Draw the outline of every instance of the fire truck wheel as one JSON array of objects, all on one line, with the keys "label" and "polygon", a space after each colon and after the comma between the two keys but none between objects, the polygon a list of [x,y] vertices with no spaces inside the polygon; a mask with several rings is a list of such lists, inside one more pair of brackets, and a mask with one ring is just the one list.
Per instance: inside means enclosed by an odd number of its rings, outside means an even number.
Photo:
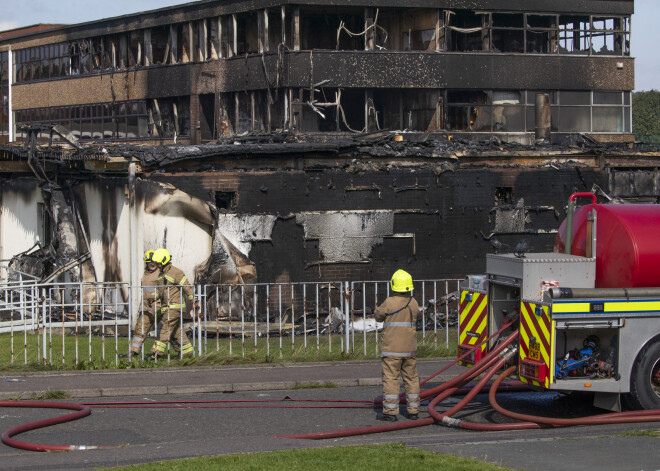
[{"label": "fire truck wheel", "polygon": [[660,409],[660,340],[656,340],[643,349],[636,359],[632,374],[631,385],[630,401],[635,408],[648,410],[655,409]]}]

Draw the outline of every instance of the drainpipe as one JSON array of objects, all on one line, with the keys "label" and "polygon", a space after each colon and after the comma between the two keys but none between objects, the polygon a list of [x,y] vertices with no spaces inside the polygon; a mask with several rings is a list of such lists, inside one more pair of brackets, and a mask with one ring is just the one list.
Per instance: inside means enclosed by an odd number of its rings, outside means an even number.
[{"label": "drainpipe", "polygon": [[138,265],[136,262],[138,260],[137,241],[137,221],[135,204],[136,200],[135,194],[136,182],[136,163],[129,163],[128,191],[129,217],[129,250],[130,258],[129,263],[130,271],[129,294],[130,301],[129,304],[129,318],[131,321],[131,327],[135,328],[136,317],[134,314],[136,310],[139,292]]},{"label": "drainpipe", "polygon": [[550,108],[549,95],[545,93],[537,93],[535,101],[535,143],[538,144],[549,143],[551,131],[551,112]]}]

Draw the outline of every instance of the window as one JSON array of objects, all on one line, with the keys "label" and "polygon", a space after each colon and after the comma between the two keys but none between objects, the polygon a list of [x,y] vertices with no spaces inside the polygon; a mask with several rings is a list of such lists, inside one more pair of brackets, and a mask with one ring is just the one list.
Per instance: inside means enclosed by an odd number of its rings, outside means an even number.
[{"label": "window", "polygon": [[480,51],[484,49],[483,44],[484,38],[487,34],[487,28],[483,22],[487,22],[488,14],[478,14],[473,11],[459,11],[449,15],[447,45],[447,50],[461,52],[476,51]]},{"label": "window", "polygon": [[529,54],[547,54],[557,52],[557,33],[556,29],[557,19],[556,15],[530,15],[526,15],[526,39],[525,52]]},{"label": "window", "polygon": [[495,51],[506,52],[523,53],[525,45],[524,34],[524,14],[514,14],[492,13],[492,46]]},{"label": "window", "polygon": [[[17,124],[58,124],[64,126],[77,138],[83,140],[114,140],[146,138],[150,137],[146,105],[145,101],[118,102],[113,105],[109,103],[77,106],[45,108],[19,111],[15,112]],[[49,138],[49,132],[43,132],[39,137],[42,142]],[[54,135],[53,139],[59,139]],[[17,136],[19,141],[21,136]]]},{"label": "window", "polygon": [[218,209],[231,209],[236,207],[236,192],[215,191],[215,204]]},{"label": "window", "polygon": [[420,51],[435,50],[435,29],[425,29],[427,30],[408,31],[403,33],[403,51]]},{"label": "window", "polygon": [[559,31],[559,52],[566,54],[574,53],[579,54],[589,53],[590,47],[590,40],[589,36],[590,20],[588,16],[569,16],[561,15],[559,18],[559,23],[558,27]]}]

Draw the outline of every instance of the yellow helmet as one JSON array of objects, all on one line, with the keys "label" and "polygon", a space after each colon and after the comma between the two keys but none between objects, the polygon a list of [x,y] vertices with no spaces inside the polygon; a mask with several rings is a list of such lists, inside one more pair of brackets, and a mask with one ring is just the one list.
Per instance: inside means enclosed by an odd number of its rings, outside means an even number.
[{"label": "yellow helmet", "polygon": [[150,249],[144,253],[144,255],[143,259],[145,263],[148,263],[153,262],[153,255],[155,251],[156,250]]},{"label": "yellow helmet", "polygon": [[410,274],[403,270],[399,269],[393,275],[390,283],[390,287],[392,291],[397,292],[409,292],[413,290],[413,282],[412,278]]},{"label": "yellow helmet", "polygon": [[167,264],[171,262],[171,256],[168,250],[163,248],[159,248],[161,249],[158,249],[154,252],[152,260],[157,263],[161,264],[162,266],[166,266]]}]

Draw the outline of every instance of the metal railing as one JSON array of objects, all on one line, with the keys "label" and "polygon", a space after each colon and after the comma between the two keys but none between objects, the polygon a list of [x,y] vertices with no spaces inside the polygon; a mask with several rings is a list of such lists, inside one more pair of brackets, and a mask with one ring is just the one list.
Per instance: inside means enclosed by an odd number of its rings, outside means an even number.
[{"label": "metal railing", "polygon": [[[257,354],[267,358],[295,358],[304,354],[320,356],[338,354],[378,358],[381,325],[374,320],[373,309],[389,296],[389,281],[337,281],[331,282],[191,286],[201,307],[194,314],[180,292],[178,306],[180,333],[168,343],[166,359],[183,358],[182,345],[191,342],[195,356],[245,357]],[[0,282],[0,365],[19,362],[68,367],[80,367],[86,363],[101,363],[97,367],[111,367],[120,363],[121,357],[128,354],[136,322],[145,322],[145,308],[153,312],[154,321],[138,356],[143,359],[149,354],[151,340],[159,338],[162,315],[158,301],[152,310],[142,301],[164,287],[133,287],[123,283],[52,283],[42,286],[34,280]],[[450,337],[450,330],[458,325],[459,279],[416,280],[414,295],[422,310],[418,326],[419,343],[435,350],[448,347],[459,337],[457,332]],[[139,304],[132,306],[133,293]]]}]

